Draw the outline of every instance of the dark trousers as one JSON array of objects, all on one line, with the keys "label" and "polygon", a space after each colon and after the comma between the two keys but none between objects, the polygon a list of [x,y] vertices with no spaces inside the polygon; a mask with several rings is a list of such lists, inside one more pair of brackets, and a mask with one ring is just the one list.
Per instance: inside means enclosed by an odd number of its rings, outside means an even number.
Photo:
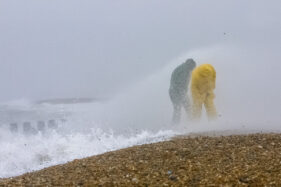
[{"label": "dark trousers", "polygon": [[186,92],[176,92],[172,90],[169,91],[170,98],[172,102],[174,111],[173,112],[172,123],[174,124],[178,124],[180,122],[181,116],[181,112],[182,108],[184,108],[188,116],[189,114],[191,109],[191,105],[188,97]]}]

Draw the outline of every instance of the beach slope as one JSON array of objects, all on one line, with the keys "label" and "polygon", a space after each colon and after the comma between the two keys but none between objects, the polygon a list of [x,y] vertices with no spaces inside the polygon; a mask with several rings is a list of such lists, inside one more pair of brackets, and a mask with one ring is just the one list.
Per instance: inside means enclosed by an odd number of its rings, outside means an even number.
[{"label": "beach slope", "polygon": [[83,159],[73,161],[66,164],[51,167],[38,171],[7,179],[0,179],[0,186],[35,186],[39,185],[44,186],[196,186],[200,185],[217,186],[221,184],[225,186],[235,184],[241,186],[258,185],[281,186],[281,134],[269,133],[265,134],[236,135],[224,136],[186,136],[176,137],[169,141],[131,147]]}]

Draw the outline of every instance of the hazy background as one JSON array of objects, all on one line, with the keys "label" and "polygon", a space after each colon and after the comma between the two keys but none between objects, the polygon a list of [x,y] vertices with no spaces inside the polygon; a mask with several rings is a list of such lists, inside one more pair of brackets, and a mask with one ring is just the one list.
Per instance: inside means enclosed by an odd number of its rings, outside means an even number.
[{"label": "hazy background", "polygon": [[[192,0],[185,1],[159,0],[106,0],[102,1],[92,0],[6,0],[0,0],[0,101],[13,100],[24,98],[29,99],[39,99],[63,97],[109,97],[126,86],[133,84],[158,70],[179,55],[195,48],[213,45],[219,43],[236,44],[250,48],[255,47],[262,48],[267,55],[279,53],[281,40],[281,2],[277,0],[266,1],[258,0],[247,1],[239,0],[228,1],[222,0],[218,1]],[[249,65],[255,66],[255,62],[248,61]],[[276,65],[280,60],[276,59]]]}]

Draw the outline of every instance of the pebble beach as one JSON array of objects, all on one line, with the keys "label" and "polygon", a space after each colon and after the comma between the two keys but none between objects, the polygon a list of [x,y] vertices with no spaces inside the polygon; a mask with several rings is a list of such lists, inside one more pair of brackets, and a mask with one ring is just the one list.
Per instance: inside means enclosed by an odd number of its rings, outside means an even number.
[{"label": "pebble beach", "polygon": [[99,155],[72,161],[65,164],[54,166],[38,171],[11,178],[0,179],[0,186],[281,186],[281,134],[277,133],[255,133],[257,134],[217,136],[199,135],[193,136],[189,135],[176,137],[168,141],[161,142],[136,146],[106,153]]}]

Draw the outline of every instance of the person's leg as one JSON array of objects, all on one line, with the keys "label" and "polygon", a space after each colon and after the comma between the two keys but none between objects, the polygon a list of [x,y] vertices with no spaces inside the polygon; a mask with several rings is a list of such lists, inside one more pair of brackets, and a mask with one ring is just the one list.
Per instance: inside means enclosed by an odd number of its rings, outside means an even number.
[{"label": "person's leg", "polygon": [[202,108],[203,100],[201,95],[197,90],[193,89],[192,92],[192,98],[193,102],[192,107],[192,119],[195,120],[199,120],[201,116]]},{"label": "person's leg", "polygon": [[173,105],[173,110],[172,123],[174,124],[178,124],[180,122],[181,114],[181,107],[182,107],[181,103],[181,99],[180,94],[178,90],[170,89],[169,92],[170,98]]},{"label": "person's leg", "polygon": [[213,92],[209,92],[211,93],[208,93],[204,102],[204,103],[206,110],[207,115],[209,120],[215,119],[217,118],[217,114],[216,109],[214,103],[214,101],[213,101],[215,97],[215,96]]},{"label": "person's leg", "polygon": [[181,117],[181,105],[179,104],[173,104],[174,108],[172,120],[173,125],[174,124],[179,124]]},{"label": "person's leg", "polygon": [[190,100],[188,96],[185,96],[183,100],[183,106],[185,110],[188,117],[191,118],[191,104]]}]

